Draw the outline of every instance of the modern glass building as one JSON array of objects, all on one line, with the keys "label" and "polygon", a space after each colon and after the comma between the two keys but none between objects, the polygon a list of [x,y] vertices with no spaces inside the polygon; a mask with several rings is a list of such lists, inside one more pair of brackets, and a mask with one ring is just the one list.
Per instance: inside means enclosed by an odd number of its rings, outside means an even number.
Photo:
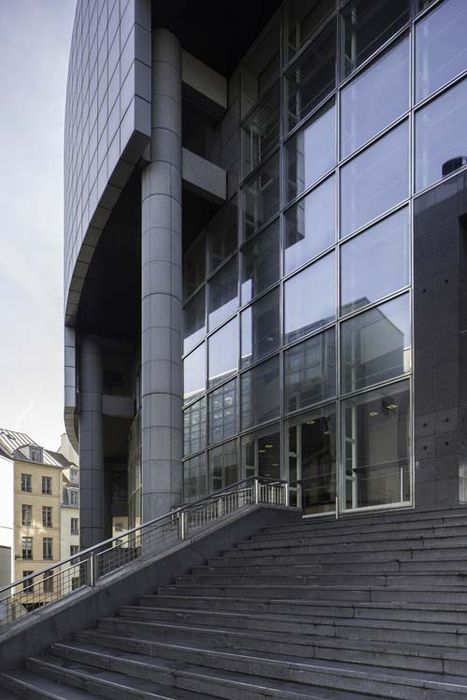
[{"label": "modern glass building", "polygon": [[146,2],[142,0],[79,0],[74,30],[67,99],[65,158],[66,418],[69,437],[80,447],[83,543],[88,544],[109,533],[114,518],[134,524],[254,474],[290,480],[291,494],[306,515],[341,514],[392,508],[455,504],[466,500],[466,344],[467,86],[467,4],[462,0],[321,0],[236,4],[235,11],[224,5]]}]

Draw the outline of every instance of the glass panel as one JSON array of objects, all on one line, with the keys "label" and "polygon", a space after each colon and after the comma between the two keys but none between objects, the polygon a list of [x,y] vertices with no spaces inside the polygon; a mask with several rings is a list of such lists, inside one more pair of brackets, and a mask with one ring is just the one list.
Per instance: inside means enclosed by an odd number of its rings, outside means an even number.
[{"label": "glass panel", "polygon": [[279,415],[280,398],[279,377],[279,357],[275,357],[241,375],[241,419],[242,429],[267,421]]},{"label": "glass panel", "polygon": [[416,48],[416,101],[423,99],[467,68],[467,44],[466,40],[467,18],[467,3],[463,0],[446,0],[431,12],[415,26]]},{"label": "glass panel", "polygon": [[200,450],[204,448],[206,443],[206,399],[203,398],[184,411],[183,416],[184,456]]},{"label": "glass panel", "polygon": [[341,158],[347,156],[374,136],[407,110],[409,106],[409,40],[405,38],[353,80],[341,93]]},{"label": "glass panel", "polygon": [[184,475],[184,501],[190,501],[197,500],[203,497],[207,494],[207,478],[206,457],[205,452],[183,463]]},{"label": "glass panel", "polygon": [[184,291],[184,298],[188,297],[204,282],[206,275],[206,245],[205,236],[201,235],[189,248],[183,255],[183,269]]},{"label": "glass panel", "polygon": [[247,302],[276,282],[279,278],[280,273],[279,244],[279,222],[276,221],[252,241],[243,248],[242,257],[241,300],[243,304]]},{"label": "glass panel", "polygon": [[325,332],[313,337],[287,351],[284,355],[285,410],[289,412],[312,405],[335,395],[336,391],[336,362],[335,329],[333,328]]},{"label": "glass panel", "polygon": [[467,164],[467,131],[466,126],[467,94],[467,81],[466,79],[430,103],[415,115],[416,143],[416,187],[417,191],[424,188],[457,170]]},{"label": "glass panel", "polygon": [[335,242],[335,178],[333,175],[287,211],[285,217],[285,273],[291,272],[299,267],[330,246]]},{"label": "glass panel", "polygon": [[359,308],[407,285],[410,278],[409,229],[408,210],[404,208],[344,244],[341,249],[341,312],[346,313]]},{"label": "glass panel", "polygon": [[280,479],[280,431],[278,425],[274,425],[243,437],[241,441],[242,461],[245,478],[255,475],[276,479]]},{"label": "glass panel", "polygon": [[275,22],[267,34],[256,47],[244,63],[242,67],[242,93],[243,97],[242,114],[246,114],[249,110],[265,92],[270,84],[279,75],[279,23]]},{"label": "glass panel", "polygon": [[219,442],[236,434],[237,430],[237,381],[233,380],[209,394],[209,443]]},{"label": "glass panel", "polygon": [[287,200],[293,199],[336,165],[335,151],[335,138],[336,126],[335,107],[333,103],[321,111],[302,129],[287,141],[285,151],[287,182]]},{"label": "glass panel", "polygon": [[209,388],[223,381],[236,372],[238,365],[238,349],[239,345],[238,330],[238,318],[235,317],[218,331],[210,337],[208,341],[209,353]]},{"label": "glass panel", "polygon": [[409,20],[410,14],[410,0],[354,0],[345,7],[342,13],[342,77],[346,77],[381,46]]},{"label": "glass panel", "polygon": [[409,491],[410,477],[410,461],[409,450],[410,416],[409,383],[404,382],[349,399],[343,403],[344,444],[347,490],[346,508],[353,508],[384,505],[401,502]]},{"label": "glass panel", "polygon": [[290,279],[284,284],[285,306],[285,340],[289,342],[315,330],[335,319],[335,255],[331,253],[313,264]]},{"label": "glass panel", "polygon": [[184,386],[184,400],[189,401],[205,390],[206,384],[206,344],[204,342],[183,360]]},{"label": "glass panel", "polygon": [[241,315],[242,351],[241,360],[242,367],[245,367],[278,349],[280,340],[279,288],[263,297],[245,310]]},{"label": "glass panel", "polygon": [[253,179],[248,182],[242,189],[243,197],[243,211],[244,233],[245,239],[253,234],[275,214],[277,213],[279,206],[279,158],[277,153],[263,166]]},{"label": "glass panel", "polygon": [[407,197],[409,193],[409,169],[408,124],[404,122],[356,157],[341,170],[341,235],[345,236]]},{"label": "glass panel", "polygon": [[299,461],[303,513],[308,514],[335,511],[336,485],[336,416],[334,407],[325,407],[305,416],[298,417],[289,423],[289,446],[291,436],[296,442],[297,457]]},{"label": "glass panel", "polygon": [[410,299],[409,295],[405,295],[355,317],[344,323],[341,328],[342,364],[342,392],[349,392],[402,375],[411,370],[411,342]]},{"label": "glass panel", "polygon": [[232,441],[215,448],[209,452],[209,463],[210,491],[215,491],[220,490],[240,480],[236,441]]},{"label": "glass panel", "polygon": [[289,60],[301,48],[316,30],[319,26],[335,9],[335,0],[316,0],[309,2],[303,2],[303,0],[295,0],[287,7],[287,26],[288,30],[287,35],[288,39],[287,46],[287,51]]},{"label": "glass panel", "polygon": [[208,286],[209,312],[209,328],[210,330],[216,327],[232,314],[238,308],[238,285],[237,258],[235,257],[209,281]]},{"label": "glass panel", "polygon": [[287,94],[288,126],[289,130],[302,120],[330,94],[335,87],[336,37],[336,31],[335,22],[332,22],[312,43],[287,73]]},{"label": "glass panel", "polygon": [[184,353],[188,352],[194,346],[204,337],[206,331],[205,316],[205,288],[203,287],[190,301],[185,307],[183,311],[184,342],[183,349]]},{"label": "glass panel", "polygon": [[223,207],[209,223],[206,228],[208,244],[208,250],[209,272],[214,271],[229,255],[233,253],[237,245],[237,220],[238,216],[236,198]]},{"label": "glass panel", "polygon": [[243,176],[245,177],[274,151],[279,141],[279,87],[277,83],[268,93],[257,106],[248,116],[242,125],[242,132]]}]

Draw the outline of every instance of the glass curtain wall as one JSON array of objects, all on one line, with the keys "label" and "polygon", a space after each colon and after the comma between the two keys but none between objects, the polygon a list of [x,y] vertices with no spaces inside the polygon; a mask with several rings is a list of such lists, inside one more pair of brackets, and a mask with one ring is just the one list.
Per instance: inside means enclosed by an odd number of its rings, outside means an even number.
[{"label": "glass curtain wall", "polygon": [[[417,194],[467,165],[467,133],[463,118],[467,96],[466,4],[464,0],[349,0],[306,0],[284,4],[241,64],[241,180],[239,190],[185,253],[185,409],[186,413],[185,498],[193,498],[253,474],[291,479],[293,498],[300,501],[306,514],[396,506],[412,501],[412,200]],[[229,211],[229,227],[223,224],[223,211]]]}]

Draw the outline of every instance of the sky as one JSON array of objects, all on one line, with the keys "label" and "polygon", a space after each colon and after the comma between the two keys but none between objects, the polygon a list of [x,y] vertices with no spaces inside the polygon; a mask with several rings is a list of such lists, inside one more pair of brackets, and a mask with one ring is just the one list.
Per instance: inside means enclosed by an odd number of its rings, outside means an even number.
[{"label": "sky", "polygon": [[63,413],[63,126],[68,58],[76,0],[0,0],[0,427],[27,433],[40,444],[51,449],[57,449],[64,429]]}]

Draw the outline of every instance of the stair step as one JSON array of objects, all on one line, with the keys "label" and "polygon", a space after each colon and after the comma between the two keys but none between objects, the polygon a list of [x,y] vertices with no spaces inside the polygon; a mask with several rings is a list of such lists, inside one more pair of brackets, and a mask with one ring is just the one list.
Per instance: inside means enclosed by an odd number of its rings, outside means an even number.
[{"label": "stair step", "polygon": [[429,588],[440,586],[445,587],[458,587],[462,591],[467,581],[467,574],[461,572],[457,574],[447,574],[430,571],[422,574],[417,572],[409,573],[383,573],[379,574],[351,573],[344,575],[337,573],[316,572],[312,574],[295,574],[292,569],[288,574],[272,572],[268,575],[252,573],[248,574],[237,573],[229,575],[215,572],[208,575],[192,575],[177,577],[176,585],[208,586],[213,587],[228,585],[263,585],[265,581],[272,577],[276,585],[331,585],[340,585],[344,580],[347,586],[360,585],[375,587],[402,587],[419,588],[426,584]]},{"label": "stair step", "polygon": [[[27,700],[35,700],[41,698],[49,700],[102,700],[102,696],[95,695],[87,691],[69,686],[23,669],[21,671],[17,671],[0,674],[0,682],[2,686],[0,693],[1,700],[18,700],[18,698],[24,698]],[[15,695],[7,694],[2,687],[8,688],[14,691]]]},{"label": "stair step", "polygon": [[[382,575],[400,573],[427,575],[440,574],[440,561],[424,561],[414,560],[402,561],[397,558],[391,558],[384,561],[362,562],[349,561],[341,562],[328,562],[316,560],[311,564],[297,563],[297,557],[286,563],[276,563],[274,558],[265,563],[254,559],[249,563],[232,560],[209,562],[202,566],[195,566],[191,571],[192,575],[206,577],[210,575],[261,575],[268,576],[277,575],[306,576],[318,574],[377,574]],[[443,560],[442,575],[454,575],[467,577],[467,561],[458,559]]]}]

